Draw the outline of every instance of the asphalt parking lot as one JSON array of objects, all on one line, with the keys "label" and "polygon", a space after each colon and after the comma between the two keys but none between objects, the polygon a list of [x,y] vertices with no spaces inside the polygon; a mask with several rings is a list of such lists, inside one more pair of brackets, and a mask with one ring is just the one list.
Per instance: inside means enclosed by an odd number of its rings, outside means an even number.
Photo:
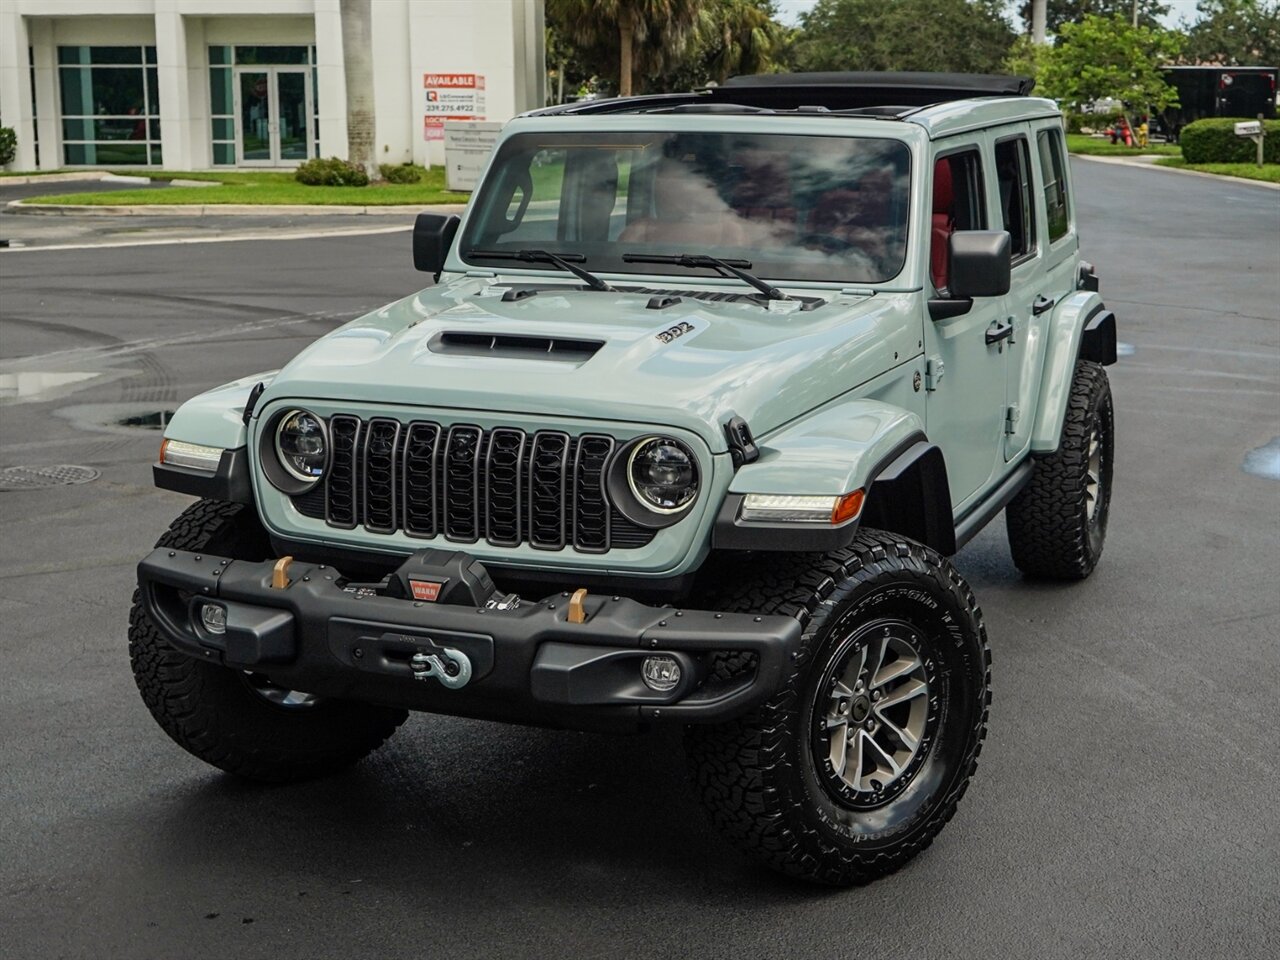
[{"label": "asphalt parking lot", "polygon": [[84,225],[73,250],[0,250],[0,466],[76,464],[102,472],[94,482],[0,493],[0,955],[15,957],[569,956],[738,957],[1272,957],[1280,953],[1276,730],[1280,725],[1280,481],[1241,469],[1248,456],[1280,435],[1280,191],[1078,160],[1074,169],[1085,255],[1097,265],[1127,353],[1111,371],[1119,423],[1109,545],[1094,578],[1073,587],[1025,583],[1012,565],[998,521],[955,558],[983,604],[995,660],[993,716],[979,771],[956,817],[932,847],[899,873],[867,888],[835,891],[797,885],[750,864],[716,838],[686,787],[678,736],[609,738],[418,715],[372,758],[336,779],[282,789],[247,786],[200,764],[159,731],[136,694],[125,649],[133,566],[188,500],[149,484],[159,431],[140,427],[211,385],[278,365],[339,322],[418,288],[406,234],[80,249],[107,228]]}]

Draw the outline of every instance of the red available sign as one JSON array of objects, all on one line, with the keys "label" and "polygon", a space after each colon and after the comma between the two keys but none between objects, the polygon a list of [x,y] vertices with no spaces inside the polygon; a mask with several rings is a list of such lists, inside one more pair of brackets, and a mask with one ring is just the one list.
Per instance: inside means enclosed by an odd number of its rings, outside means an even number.
[{"label": "red available sign", "polygon": [[425,73],[424,78],[424,88],[471,88],[484,89],[484,82],[483,77],[473,74]]}]

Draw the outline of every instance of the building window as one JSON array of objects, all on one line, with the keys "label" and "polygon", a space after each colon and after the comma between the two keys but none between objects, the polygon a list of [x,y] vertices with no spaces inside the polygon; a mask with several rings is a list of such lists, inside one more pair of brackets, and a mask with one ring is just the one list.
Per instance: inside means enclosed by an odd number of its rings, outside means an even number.
[{"label": "building window", "polygon": [[160,165],[162,161],[160,140],[159,95],[155,46],[59,46],[58,53],[64,163],[68,165]]}]

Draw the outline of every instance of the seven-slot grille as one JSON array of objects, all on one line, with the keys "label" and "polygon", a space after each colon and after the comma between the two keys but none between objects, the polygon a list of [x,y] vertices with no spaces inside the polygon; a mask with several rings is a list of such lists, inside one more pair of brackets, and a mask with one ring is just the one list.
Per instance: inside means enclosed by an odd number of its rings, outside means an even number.
[{"label": "seven-slot grille", "polygon": [[526,543],[538,549],[557,550],[567,547],[590,554],[642,546],[651,541],[655,531],[632,524],[606,500],[603,472],[618,443],[613,437],[601,434],[572,435],[551,429],[528,433],[517,428],[497,427],[486,431],[477,426],[416,421],[406,424],[391,418],[364,419],[341,413],[328,420],[332,454],[326,478],[311,491],[292,500],[303,515],[323,519],[331,527],[389,533],[401,530],[409,536],[511,547]]}]

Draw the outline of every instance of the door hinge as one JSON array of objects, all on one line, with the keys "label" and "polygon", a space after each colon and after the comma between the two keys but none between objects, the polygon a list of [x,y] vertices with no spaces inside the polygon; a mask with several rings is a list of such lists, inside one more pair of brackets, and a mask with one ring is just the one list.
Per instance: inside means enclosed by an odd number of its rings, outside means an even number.
[{"label": "door hinge", "polygon": [[936,391],[940,382],[943,378],[945,370],[945,364],[941,358],[936,356],[927,358],[925,368],[925,389],[929,392]]},{"label": "door hinge", "polygon": [[1017,429],[1017,423],[1020,417],[1020,412],[1019,408],[1016,404],[1007,407],[1005,419],[1005,433],[1009,435],[1015,434]]}]

